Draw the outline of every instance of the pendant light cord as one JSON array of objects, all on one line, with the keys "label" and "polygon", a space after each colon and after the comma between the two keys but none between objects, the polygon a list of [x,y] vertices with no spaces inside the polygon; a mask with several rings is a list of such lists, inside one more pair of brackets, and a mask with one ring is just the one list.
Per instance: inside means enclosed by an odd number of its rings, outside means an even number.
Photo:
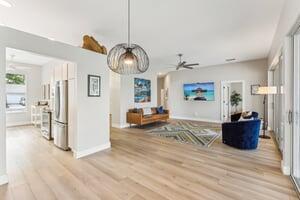
[{"label": "pendant light cord", "polygon": [[128,46],[130,47],[131,46],[130,29],[131,24],[130,17],[130,0],[128,0]]}]

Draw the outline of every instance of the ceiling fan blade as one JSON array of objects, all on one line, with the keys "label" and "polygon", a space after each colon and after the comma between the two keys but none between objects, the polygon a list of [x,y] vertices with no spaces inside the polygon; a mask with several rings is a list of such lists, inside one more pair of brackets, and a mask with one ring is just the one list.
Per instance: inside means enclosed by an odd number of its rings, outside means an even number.
[{"label": "ceiling fan blade", "polygon": [[192,63],[194,64],[189,64],[183,65],[188,67],[193,66],[198,66],[200,64],[198,63]]},{"label": "ceiling fan blade", "polygon": [[181,65],[178,65],[176,68],[176,70],[179,70],[181,67]]},{"label": "ceiling fan blade", "polygon": [[190,69],[195,69],[193,67],[187,66],[183,66],[183,68]]}]

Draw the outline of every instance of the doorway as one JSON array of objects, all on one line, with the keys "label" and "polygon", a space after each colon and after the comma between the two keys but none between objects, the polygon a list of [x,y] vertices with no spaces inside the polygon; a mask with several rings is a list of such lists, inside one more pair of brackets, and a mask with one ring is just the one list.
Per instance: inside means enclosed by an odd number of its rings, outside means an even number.
[{"label": "doorway", "polygon": [[244,81],[242,80],[239,80],[235,81],[222,81],[221,84],[221,119],[223,122],[230,121],[230,119],[231,115],[235,113],[239,113],[244,111],[244,100],[245,102],[244,96],[245,98],[244,91],[245,91],[244,86]]},{"label": "doorway", "polygon": [[158,75],[157,80],[157,106],[164,106],[162,107],[166,108],[166,93],[167,91],[164,86],[165,78],[164,76]]},{"label": "doorway", "polygon": [[[15,142],[12,138],[23,136],[33,137],[39,140],[43,143],[53,145],[65,150],[73,149],[74,141],[74,109],[67,109],[72,106],[75,98],[75,64],[71,62],[31,52],[12,48],[6,48],[6,71],[5,75],[6,81],[6,122],[8,146],[13,148],[11,141]],[[57,112],[60,112],[59,116],[64,116],[65,124],[58,124]],[[64,83],[64,87],[57,89],[58,83]],[[25,134],[26,131],[33,134]],[[61,131],[62,127],[64,128],[64,132]],[[62,91],[59,95],[57,91]],[[59,111],[57,107],[61,108]]]}]

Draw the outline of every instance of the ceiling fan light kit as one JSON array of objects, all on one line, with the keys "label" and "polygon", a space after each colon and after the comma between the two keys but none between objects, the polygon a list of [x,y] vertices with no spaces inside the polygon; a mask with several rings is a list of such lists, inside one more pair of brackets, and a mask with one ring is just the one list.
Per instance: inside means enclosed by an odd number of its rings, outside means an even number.
[{"label": "ceiling fan light kit", "polygon": [[130,0],[128,0],[128,43],[125,43],[119,44],[112,48],[108,54],[107,61],[107,63],[110,69],[115,72],[119,74],[138,74],[143,73],[147,71],[149,67],[149,59],[147,54],[143,48],[136,44],[132,44],[130,40]]}]

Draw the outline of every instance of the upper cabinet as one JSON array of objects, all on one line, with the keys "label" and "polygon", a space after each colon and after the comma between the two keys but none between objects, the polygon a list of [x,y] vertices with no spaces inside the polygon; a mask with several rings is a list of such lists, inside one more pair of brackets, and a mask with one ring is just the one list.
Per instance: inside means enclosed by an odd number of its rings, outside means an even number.
[{"label": "upper cabinet", "polygon": [[54,78],[55,82],[58,81],[63,80],[63,70],[62,69],[63,67],[59,65],[57,66],[55,66],[54,69]]},{"label": "upper cabinet", "polygon": [[66,62],[61,65],[55,66],[54,69],[54,79],[55,81],[66,80],[75,79],[75,65],[72,63],[68,63]]},{"label": "upper cabinet", "polygon": [[76,75],[76,68],[74,63],[68,63],[68,68],[67,66],[68,70],[68,79],[70,80],[71,79],[75,79]]}]

